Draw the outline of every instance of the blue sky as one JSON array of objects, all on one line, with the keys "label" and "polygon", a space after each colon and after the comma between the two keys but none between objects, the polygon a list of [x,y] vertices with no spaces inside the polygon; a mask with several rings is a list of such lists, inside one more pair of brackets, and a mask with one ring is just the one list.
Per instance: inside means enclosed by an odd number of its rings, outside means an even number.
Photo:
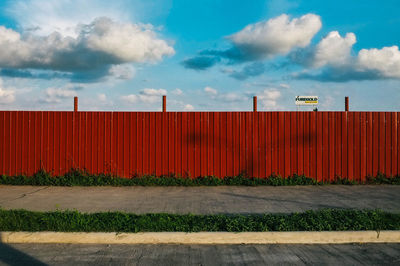
[{"label": "blue sky", "polygon": [[381,110],[398,111],[400,107],[400,29],[400,6],[396,0],[319,1],[315,0],[230,1],[214,0],[192,1],[178,0],[133,1],[123,0],[106,1],[100,0],[2,0],[0,6],[0,110],[71,110],[73,96],[80,96],[80,110],[160,110],[161,95],[167,94],[168,110],[252,110],[251,96],[258,95],[260,110],[296,110],[294,99],[296,95],[318,95],[320,100],[319,110],[344,110],[344,96],[350,96],[351,110]]}]

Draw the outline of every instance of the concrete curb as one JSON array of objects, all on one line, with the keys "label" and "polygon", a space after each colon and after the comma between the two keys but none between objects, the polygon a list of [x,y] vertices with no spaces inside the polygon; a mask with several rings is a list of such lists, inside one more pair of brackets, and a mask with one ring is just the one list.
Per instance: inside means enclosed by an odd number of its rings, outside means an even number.
[{"label": "concrete curb", "polygon": [[337,231],[329,232],[325,231],[323,232],[242,232],[238,233],[226,232],[198,232],[194,233],[176,232],[156,232],[134,233],[99,233],[95,232],[89,233],[67,232],[0,232],[0,243],[59,243],[82,244],[331,244],[354,243],[400,243],[400,231]]}]

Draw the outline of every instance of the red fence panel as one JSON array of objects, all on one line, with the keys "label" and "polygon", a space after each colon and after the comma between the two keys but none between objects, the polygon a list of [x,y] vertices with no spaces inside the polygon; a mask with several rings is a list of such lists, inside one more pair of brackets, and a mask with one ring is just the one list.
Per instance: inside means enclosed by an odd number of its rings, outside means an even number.
[{"label": "red fence panel", "polygon": [[31,111],[0,111],[0,174],[11,175],[31,175],[41,169],[58,176],[74,168],[84,169],[91,173],[110,173],[124,177],[131,177],[135,175],[160,175],[174,174],[187,177],[213,175],[218,177],[233,176],[242,173],[252,176],[264,178],[274,174],[285,177],[295,174],[304,175],[321,180],[332,180],[337,177],[345,177],[356,180],[364,180],[367,175],[375,175],[379,172],[390,176],[399,175],[400,151],[400,114],[395,112],[135,112],[53,112]]}]

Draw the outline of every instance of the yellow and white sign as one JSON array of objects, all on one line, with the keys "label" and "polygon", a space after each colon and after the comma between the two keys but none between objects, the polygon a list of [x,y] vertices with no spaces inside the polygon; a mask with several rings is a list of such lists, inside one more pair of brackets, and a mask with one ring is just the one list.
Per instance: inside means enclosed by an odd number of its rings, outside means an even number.
[{"label": "yellow and white sign", "polygon": [[296,105],[318,105],[318,96],[296,96],[295,101]]}]

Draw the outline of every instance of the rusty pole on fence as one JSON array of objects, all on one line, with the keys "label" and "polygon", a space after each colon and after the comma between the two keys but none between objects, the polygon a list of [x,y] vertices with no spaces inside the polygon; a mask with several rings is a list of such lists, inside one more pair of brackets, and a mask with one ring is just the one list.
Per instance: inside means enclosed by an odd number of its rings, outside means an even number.
[{"label": "rusty pole on fence", "polygon": [[345,98],[345,110],[346,112],[349,111],[349,98],[347,95]]},{"label": "rusty pole on fence", "polygon": [[253,96],[253,112],[257,112],[257,96]]},{"label": "rusty pole on fence", "polygon": [[162,112],[166,112],[166,97],[167,96],[163,95],[162,100]]},{"label": "rusty pole on fence", "polygon": [[76,95],[74,98],[74,112],[77,112],[78,110],[78,98]]}]

